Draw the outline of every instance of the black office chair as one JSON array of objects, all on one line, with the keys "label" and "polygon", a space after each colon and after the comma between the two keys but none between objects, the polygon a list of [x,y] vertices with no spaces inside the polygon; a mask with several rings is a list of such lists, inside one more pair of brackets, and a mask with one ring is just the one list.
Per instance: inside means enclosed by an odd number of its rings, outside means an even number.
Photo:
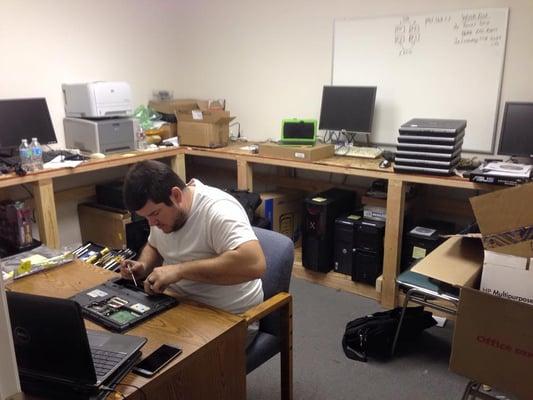
[{"label": "black office chair", "polygon": [[280,353],[281,363],[281,400],[292,400],[292,375],[293,371],[292,358],[292,296],[288,293],[294,258],[294,246],[292,241],[287,237],[279,233],[259,228],[254,228],[266,258],[266,271],[262,279],[264,294],[264,301],[246,312],[243,316],[249,324],[260,320],[259,332],[256,337],[246,350],[246,368],[248,374],[278,353]]}]

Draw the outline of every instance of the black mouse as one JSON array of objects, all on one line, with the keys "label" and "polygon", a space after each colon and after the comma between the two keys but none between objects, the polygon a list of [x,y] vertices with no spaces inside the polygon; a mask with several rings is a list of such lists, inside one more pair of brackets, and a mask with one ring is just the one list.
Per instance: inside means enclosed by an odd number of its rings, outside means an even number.
[{"label": "black mouse", "polygon": [[14,169],[16,174],[19,176],[24,176],[28,173],[27,172],[20,164],[17,164]]},{"label": "black mouse", "polygon": [[387,168],[391,166],[391,162],[389,160],[385,159],[384,159],[380,162],[379,167],[380,168]]}]

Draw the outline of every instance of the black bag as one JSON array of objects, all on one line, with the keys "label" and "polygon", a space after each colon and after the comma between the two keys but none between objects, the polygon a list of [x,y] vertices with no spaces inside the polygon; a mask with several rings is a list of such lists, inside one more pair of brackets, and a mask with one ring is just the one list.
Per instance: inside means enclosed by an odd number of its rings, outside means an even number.
[{"label": "black bag", "polygon": [[243,207],[248,217],[251,224],[253,224],[256,209],[258,208],[262,201],[259,194],[251,192],[244,190],[226,189],[225,191],[235,197]]},{"label": "black bag", "polygon": [[[345,355],[351,359],[359,361],[366,362],[368,356],[373,357],[388,357],[390,354],[394,338],[401,314],[402,308],[399,307],[388,311],[379,312],[350,321],[347,325],[342,340],[342,344]],[[403,341],[414,338],[424,330],[437,324],[430,311],[424,311],[424,307],[409,307],[406,310],[399,336],[399,341]]]}]

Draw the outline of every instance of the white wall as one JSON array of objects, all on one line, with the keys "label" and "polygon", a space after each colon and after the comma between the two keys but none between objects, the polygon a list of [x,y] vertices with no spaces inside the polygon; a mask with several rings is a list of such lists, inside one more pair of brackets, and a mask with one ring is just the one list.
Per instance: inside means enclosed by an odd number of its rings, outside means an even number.
[{"label": "white wall", "polygon": [[318,1],[300,0],[245,1],[241,0],[196,0],[182,10],[180,28],[190,33],[185,50],[187,60],[182,69],[190,78],[178,89],[185,95],[227,97],[231,111],[238,117],[247,136],[256,140],[279,136],[280,120],[287,117],[318,118],[319,114],[322,86],[331,82],[333,18],[350,18],[395,15],[406,13],[425,13],[434,11],[489,7],[510,7],[510,13],[507,50],[502,89],[502,103],[507,100],[533,100],[533,81],[528,78],[528,71],[533,71],[533,47],[530,42],[533,35],[533,0],[381,0],[377,1],[345,0]]},{"label": "white wall", "polygon": [[280,120],[287,117],[318,118],[322,86],[331,82],[332,38],[333,18],[366,17],[483,7],[510,7],[510,17],[507,51],[501,100],[533,100],[533,81],[527,78],[533,67],[533,48],[530,44],[533,33],[533,0],[381,0],[372,2],[360,0],[270,0],[151,0],[47,0],[1,0],[0,13],[3,17],[0,26],[0,97],[46,96],[59,138],[63,140],[62,127],[63,107],[60,83],[96,80],[126,80],[133,86],[135,105],[147,102],[154,88],[173,89],[176,97],[227,98],[228,107],[241,123],[245,135],[255,140],[279,136]]},{"label": "white wall", "polygon": [[[0,0],[0,13],[3,17],[0,26],[0,98],[43,96],[47,98],[60,143],[63,143],[61,83],[97,80],[126,80],[132,85],[135,105],[147,103],[154,88],[172,89],[176,97],[226,98],[231,112],[238,117],[245,136],[255,141],[279,136],[281,119],[289,117],[319,118],[322,85],[331,83],[333,18],[350,18],[422,13],[469,8],[496,7],[510,7],[510,17],[501,101],[512,100],[533,101],[533,80],[528,78],[533,70],[533,23],[533,0],[527,0],[328,0],[92,0]],[[80,241],[74,203],[58,209],[62,245]]]},{"label": "white wall", "polygon": [[175,77],[179,74],[180,57],[175,51],[176,47],[168,39],[177,37],[176,20],[179,5],[169,1],[85,0],[29,0],[25,1],[11,0],[1,0],[0,5],[2,20],[0,28],[0,97],[5,98],[46,96],[58,138],[63,143],[62,119],[64,115],[61,84],[99,80],[125,80],[132,85],[135,105],[147,102],[153,88],[166,87],[177,84]]}]

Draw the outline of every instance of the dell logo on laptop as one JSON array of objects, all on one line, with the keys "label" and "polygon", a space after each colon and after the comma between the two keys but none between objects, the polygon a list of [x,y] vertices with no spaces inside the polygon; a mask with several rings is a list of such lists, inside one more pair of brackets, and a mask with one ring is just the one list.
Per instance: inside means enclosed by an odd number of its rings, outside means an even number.
[{"label": "dell logo on laptop", "polygon": [[31,336],[29,332],[26,328],[20,327],[15,327],[14,332],[14,337],[13,337],[16,343],[22,344],[26,344],[30,342],[31,338]]}]

